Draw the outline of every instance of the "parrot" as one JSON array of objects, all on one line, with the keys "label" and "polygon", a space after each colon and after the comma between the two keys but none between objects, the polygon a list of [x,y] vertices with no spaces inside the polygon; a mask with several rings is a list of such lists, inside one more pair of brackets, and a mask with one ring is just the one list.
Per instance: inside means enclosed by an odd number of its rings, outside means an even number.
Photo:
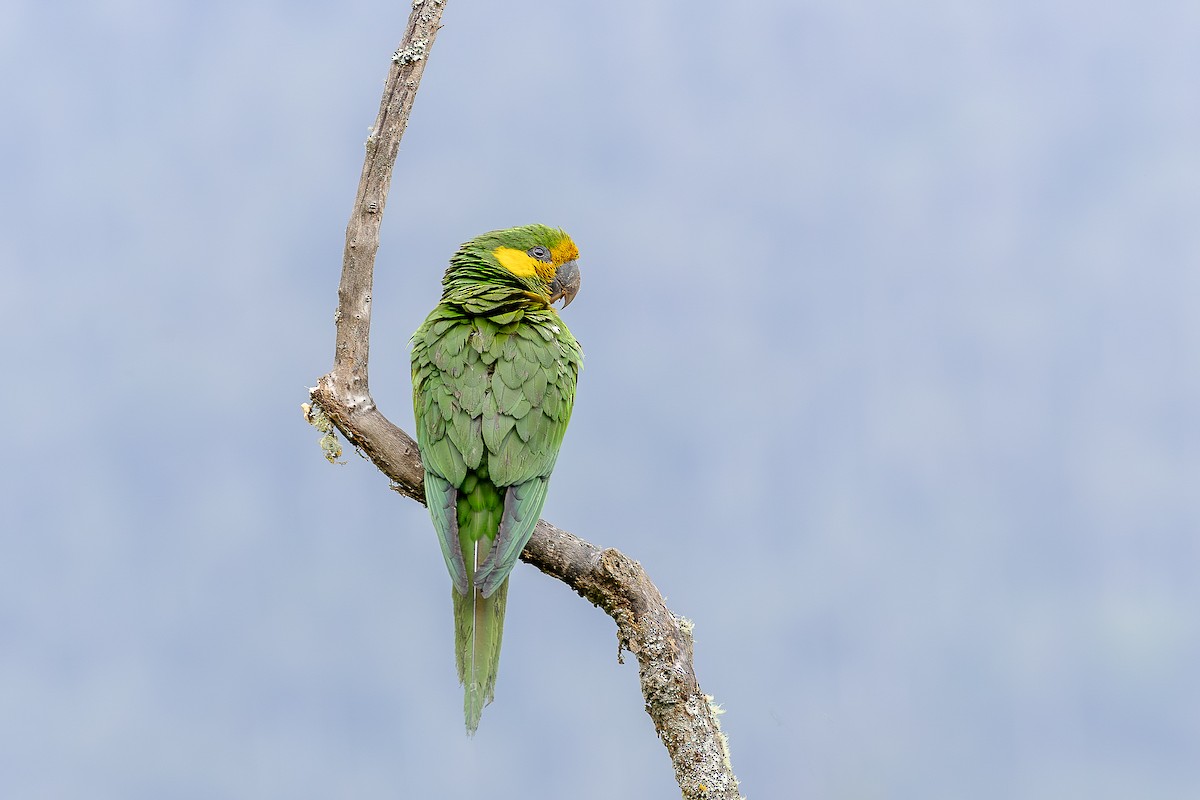
[{"label": "parrot", "polygon": [[417,442],[424,469],[425,497],[452,585],[457,675],[464,690],[464,715],[468,736],[476,733],[484,706],[493,701],[510,573],[533,532],[547,496],[548,482],[571,416],[583,353],[553,304],[562,299],[564,310],[577,295],[581,282],[576,244],[562,229],[537,224],[483,233],[459,246],[443,276],[441,300],[412,336],[411,362]]}]

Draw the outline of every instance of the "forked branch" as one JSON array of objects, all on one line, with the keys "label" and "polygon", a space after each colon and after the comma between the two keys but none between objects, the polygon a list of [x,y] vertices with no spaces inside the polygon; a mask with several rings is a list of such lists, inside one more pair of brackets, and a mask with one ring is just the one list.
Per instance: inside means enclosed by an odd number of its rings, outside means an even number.
[{"label": "forked branch", "polygon": [[[725,741],[717,721],[719,710],[701,690],[694,674],[691,623],[672,614],[640,565],[614,549],[602,549],[541,520],[520,558],[563,582],[611,616],[617,624],[619,647],[636,655],[645,707],[671,757],[684,798],[734,800],[740,796]],[[372,460],[402,494],[423,503],[423,470],[415,441],[378,411],[368,389],[369,332],[374,263],[379,244],[379,232],[396,156],[427,58],[439,27],[445,0],[415,0],[403,40],[393,56],[376,122],[366,144],[366,155],[355,203],[348,226],[335,320],[336,340],[333,369],[309,392],[314,404],[357,450]],[[312,421],[314,409],[305,407]]]}]

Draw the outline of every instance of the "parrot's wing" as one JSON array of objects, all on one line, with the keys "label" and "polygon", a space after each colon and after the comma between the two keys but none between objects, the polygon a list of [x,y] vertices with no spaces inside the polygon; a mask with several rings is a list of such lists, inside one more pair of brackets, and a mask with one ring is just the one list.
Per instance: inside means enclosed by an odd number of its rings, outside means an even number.
[{"label": "parrot's wing", "polygon": [[525,322],[497,346],[494,372],[490,380],[491,401],[483,406],[483,433],[488,452],[489,471],[494,482],[505,489],[504,509],[494,544],[475,574],[474,582],[486,598],[504,582],[531,536],[545,503],[548,484],[571,413],[579,364],[583,356],[577,343],[553,311],[527,313]]},{"label": "parrot's wing", "polygon": [[457,592],[464,595],[469,591],[469,581],[461,550],[457,520],[457,487],[463,483],[467,470],[461,451],[455,443],[456,432],[465,417],[455,402],[455,376],[463,373],[464,352],[469,326],[463,326],[451,311],[439,306],[413,336],[412,364],[414,392],[414,409],[417,438],[425,469],[425,495],[446,564]]},{"label": "parrot's wing", "polygon": [[460,595],[467,595],[469,590],[467,572],[460,546],[456,507],[458,492],[449,482],[436,473],[426,470],[425,475],[425,493],[427,505],[432,517],[443,555],[455,588]]},{"label": "parrot's wing", "polygon": [[548,476],[540,476],[506,488],[503,513],[496,539],[485,559],[476,572],[474,582],[484,597],[489,597],[507,578],[520,554],[530,538],[538,521],[547,496]]}]

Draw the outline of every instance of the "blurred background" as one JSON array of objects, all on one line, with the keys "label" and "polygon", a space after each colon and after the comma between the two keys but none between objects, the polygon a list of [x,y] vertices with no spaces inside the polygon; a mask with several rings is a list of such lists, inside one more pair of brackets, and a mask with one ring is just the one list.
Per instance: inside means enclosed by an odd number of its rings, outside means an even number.
[{"label": "blurred background", "polygon": [[[411,431],[407,339],[436,301],[445,261],[462,240],[485,230],[538,221],[565,227],[581,246],[584,290],[565,316],[588,355],[545,515],[561,527],[639,559],[677,612],[694,620],[700,682],[723,706],[735,767],[747,798],[1194,798],[1200,796],[1200,225],[1200,7],[1163,0],[1109,2],[651,2],[635,5],[450,0],[400,154],[376,272],[371,387],[384,412]],[[449,585],[425,509],[389,491],[385,477],[351,451],[344,466],[327,465],[298,407],[332,362],[333,313],[344,231],[383,80],[409,10],[406,2],[15,2],[0,8],[0,260],[6,419],[0,554],[0,795],[9,798],[656,798],[678,796],[669,763],[642,708],[634,661],[619,666],[613,622],[563,586],[522,565],[514,573],[498,693],[475,740],[465,738],[453,662]]]}]

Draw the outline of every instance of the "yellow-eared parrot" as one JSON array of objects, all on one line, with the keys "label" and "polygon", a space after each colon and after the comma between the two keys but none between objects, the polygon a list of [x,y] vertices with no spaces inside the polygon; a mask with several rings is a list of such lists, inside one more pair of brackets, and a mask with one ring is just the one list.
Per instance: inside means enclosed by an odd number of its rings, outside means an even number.
[{"label": "yellow-eared parrot", "polygon": [[583,352],[552,304],[561,298],[564,309],[576,295],[580,284],[577,247],[565,232],[542,224],[488,232],[463,244],[453,256],[443,278],[441,300],[412,337],[412,371],[417,438],[425,472],[425,495],[452,583],[457,669],[464,691],[464,711],[468,734],[476,731],[484,705],[493,700],[501,642],[509,574],[533,532],[546,498],[548,484],[572,410]]}]

